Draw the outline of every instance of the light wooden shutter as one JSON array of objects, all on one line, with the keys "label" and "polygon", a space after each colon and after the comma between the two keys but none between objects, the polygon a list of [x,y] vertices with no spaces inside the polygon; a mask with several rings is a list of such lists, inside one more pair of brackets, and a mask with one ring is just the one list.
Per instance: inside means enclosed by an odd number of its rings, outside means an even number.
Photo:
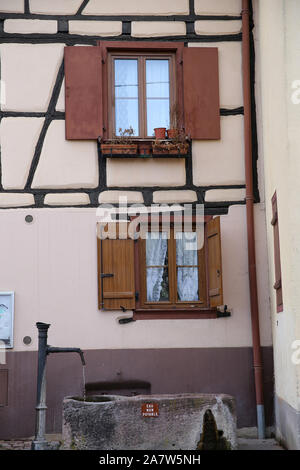
[{"label": "light wooden shutter", "polygon": [[99,47],[87,46],[70,46],[64,48],[65,86],[65,103],[66,137],[67,140],[88,139],[96,139],[103,134],[102,86],[102,64]]},{"label": "light wooden shutter", "polygon": [[135,309],[135,287],[134,264],[134,241],[130,238],[122,239],[120,233],[127,235],[128,224],[123,222],[127,227],[123,230],[119,231],[119,224],[117,224],[116,239],[108,239],[100,240],[98,236],[98,275],[99,297],[99,309],[116,310],[124,308],[127,309]]},{"label": "light wooden shutter", "polygon": [[276,297],[277,311],[278,313],[283,311],[283,300],[282,291],[281,268],[280,250],[279,233],[278,217],[277,198],[276,191],[272,198],[272,212],[273,217],[271,222],[273,226],[274,244],[274,251],[275,273],[275,282],[273,287],[276,291]]},{"label": "light wooden shutter", "polygon": [[207,240],[208,262],[208,290],[210,305],[210,307],[215,307],[223,305],[223,297],[222,274],[221,244],[220,217],[216,217],[207,223]]},{"label": "light wooden shutter", "polygon": [[185,47],[183,53],[184,100],[185,133],[193,139],[201,139],[216,140],[220,139],[220,115],[219,92],[218,48],[210,47]]}]

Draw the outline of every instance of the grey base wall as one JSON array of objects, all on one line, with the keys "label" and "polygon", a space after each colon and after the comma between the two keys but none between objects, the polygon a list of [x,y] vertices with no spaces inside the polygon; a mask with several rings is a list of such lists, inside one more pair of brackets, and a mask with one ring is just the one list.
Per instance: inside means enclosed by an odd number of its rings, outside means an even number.
[{"label": "grey base wall", "polygon": [[276,437],[284,446],[290,450],[300,450],[300,411],[298,411],[291,406],[285,401],[276,395],[275,396],[275,405],[276,427]]},{"label": "grey base wall", "polygon": [[[250,427],[256,425],[256,412],[252,357],[252,348],[240,348],[142,349],[114,350],[89,350],[85,352],[86,362],[86,383],[94,385],[98,393],[103,386],[103,393],[116,392],[117,385],[126,382],[132,383],[132,392],[140,393],[139,386],[135,381],[149,382],[151,388],[147,391],[152,394],[175,393],[224,393],[236,397],[238,427]],[[7,357],[7,365],[0,365],[0,369],[8,369],[8,405],[0,408],[0,439],[33,436],[35,426],[35,413],[37,352],[8,352]],[[80,359],[77,354],[56,354],[48,357],[47,370],[47,433],[61,431],[63,397],[73,395],[82,395],[83,385],[83,377]],[[273,347],[263,347],[264,377],[265,387],[266,423],[269,427],[273,423]]]}]

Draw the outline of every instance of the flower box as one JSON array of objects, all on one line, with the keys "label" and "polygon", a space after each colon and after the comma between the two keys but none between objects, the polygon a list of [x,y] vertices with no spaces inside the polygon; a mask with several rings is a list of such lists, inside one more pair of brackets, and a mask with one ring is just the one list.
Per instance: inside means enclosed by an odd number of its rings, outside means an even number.
[{"label": "flower box", "polygon": [[161,143],[154,142],[152,146],[152,150],[154,155],[157,154],[165,154],[184,155],[188,153],[188,151],[189,145],[185,143],[181,143],[177,144],[169,142],[159,142]]},{"label": "flower box", "polygon": [[106,144],[101,144],[101,150],[102,154],[106,155],[123,154],[130,154],[134,155],[137,154],[137,145],[135,144],[124,144],[104,143]]}]

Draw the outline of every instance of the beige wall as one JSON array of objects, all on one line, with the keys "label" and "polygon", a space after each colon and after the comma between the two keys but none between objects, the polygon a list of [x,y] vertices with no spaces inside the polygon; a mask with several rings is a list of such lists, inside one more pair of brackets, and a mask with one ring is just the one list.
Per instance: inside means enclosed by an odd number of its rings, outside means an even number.
[{"label": "beige wall", "polygon": [[[0,210],[1,229],[0,234],[1,265],[0,280],[1,290],[14,290],[16,294],[15,350],[37,349],[35,321],[47,321],[53,324],[50,331],[51,341],[62,346],[78,345],[84,348],[229,347],[252,346],[248,278],[245,205],[232,205],[227,215],[222,216],[222,234],[225,301],[232,312],[232,318],[215,320],[140,321],[133,324],[121,326],[116,322],[121,312],[99,312],[97,308],[96,220],[95,209],[48,208],[52,205],[88,205],[91,200],[89,191],[98,186],[98,161],[96,142],[73,142],[65,140],[63,118],[51,122],[47,130],[31,189],[44,190],[53,189],[63,191],[46,194],[45,203],[48,207],[41,209],[28,209]],[[63,56],[64,41],[39,43],[25,42],[31,32],[50,34],[55,29],[56,19],[40,17],[38,22],[22,18],[5,20],[4,28],[8,35],[24,34],[24,43],[0,44],[2,91],[2,110],[9,112],[46,112]],[[243,202],[245,197],[244,188],[230,188],[230,185],[244,185],[243,115],[221,117],[221,141],[193,141],[193,184],[208,187],[205,196],[206,202],[217,204],[226,201]],[[155,202],[191,202],[197,199],[195,190],[176,189],[186,183],[185,162],[180,159],[111,159],[107,165],[107,189],[93,199],[113,203],[119,194],[113,187],[125,187],[132,202],[144,200],[139,188],[160,185],[154,193]],[[1,119],[1,166],[3,190],[0,195],[0,207],[14,207],[34,204],[33,194],[4,192],[9,189],[15,191],[24,189],[41,128],[44,124],[44,117],[9,117]],[[91,35],[119,35],[122,31],[120,19],[103,23],[96,20],[97,15],[131,14],[138,15],[165,15],[189,15],[189,0],[139,1],[135,0],[102,2],[91,0],[83,10],[84,21],[69,20],[69,34],[80,34],[80,42]],[[243,106],[241,41],[215,41],[197,42],[195,35],[187,47],[219,47],[220,107],[228,109]],[[255,209],[262,345],[271,345],[265,229],[264,204],[258,204]],[[137,37],[176,36],[186,36],[186,26],[184,21],[140,21],[132,22],[132,35]],[[43,15],[74,15],[82,1],[30,0],[31,12]],[[241,0],[196,0],[196,15],[240,15]],[[195,34],[218,35],[239,33],[241,26],[241,20],[220,21],[212,20],[196,21]],[[64,81],[56,107],[56,111],[64,111]],[[26,335],[33,336],[34,342],[29,348],[23,345],[22,338]],[[23,219],[28,212],[34,216],[33,224],[27,225]],[[63,193],[64,189],[82,189],[82,192]],[[96,15],[92,22],[87,18],[89,14]],[[72,328],[65,327],[71,321]],[[260,165],[260,186],[262,170]]]},{"label": "beige wall", "polygon": [[[52,323],[49,342],[61,346],[70,346],[75,345],[86,349],[159,348],[239,347],[251,346],[251,334],[245,220],[245,206],[231,206],[228,215],[221,216],[222,242],[222,255],[224,278],[224,299],[232,313],[232,318],[208,320],[164,320],[140,321],[126,325],[119,325],[117,320],[123,313],[98,311],[97,305],[96,209],[26,209],[0,211],[1,225],[0,237],[1,259],[0,281],[1,290],[15,291],[15,350],[37,349],[37,332],[35,326],[36,320]],[[266,271],[261,270],[261,276],[259,284],[262,345],[271,345]],[[257,247],[261,268],[266,264],[265,241],[260,237]],[[28,347],[23,344],[22,340],[27,334],[33,338],[33,343]],[[26,214],[32,214],[35,220],[30,225],[24,221]],[[261,214],[256,213],[258,219],[262,219]]]},{"label": "beige wall", "polygon": [[[300,253],[299,246],[300,212],[299,184],[300,166],[299,154],[300,142],[300,105],[292,102],[292,85],[294,80],[300,80],[300,36],[299,25],[300,5],[297,0],[264,0],[254,3],[256,29],[255,30],[257,60],[256,64],[257,74],[257,87],[256,91],[259,119],[259,130],[260,146],[264,161],[265,173],[265,190],[266,220],[270,266],[270,281],[269,285],[271,301],[275,365],[276,394],[295,409],[300,411],[300,366],[292,363],[292,344],[295,339],[300,339],[299,289],[300,273]],[[271,198],[276,189],[277,190],[284,311],[276,314],[275,293],[273,287],[274,273],[273,231],[270,221],[272,217]]]}]

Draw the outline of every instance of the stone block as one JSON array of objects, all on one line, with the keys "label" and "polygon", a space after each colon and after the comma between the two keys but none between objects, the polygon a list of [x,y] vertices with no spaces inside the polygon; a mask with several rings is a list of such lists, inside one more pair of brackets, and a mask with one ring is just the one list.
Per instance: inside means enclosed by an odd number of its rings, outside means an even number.
[{"label": "stone block", "polygon": [[210,141],[206,140],[200,141],[194,141],[192,145],[193,165],[193,180],[195,185],[202,186],[224,185],[243,184],[245,180],[244,157],[243,115],[231,116],[221,117],[221,140],[217,141]]},{"label": "stone block", "polygon": [[84,193],[50,193],[45,196],[44,203],[45,205],[66,206],[86,205],[90,204],[90,199],[88,194]]},{"label": "stone block", "polygon": [[207,202],[230,201],[243,201],[245,198],[245,189],[243,188],[238,189],[233,188],[229,189],[215,189],[206,191],[205,197],[205,201]]},{"label": "stone block", "polygon": [[126,197],[127,198],[127,202],[128,204],[133,203],[143,203],[144,201],[143,196],[141,192],[133,191],[103,191],[103,192],[99,194],[99,204],[106,204],[104,203],[113,204],[119,204],[120,200],[118,199]]},{"label": "stone block", "polygon": [[39,33],[48,34],[53,34],[57,33],[57,21],[47,20],[40,20],[36,19],[34,20],[12,19],[8,19],[4,21],[4,30],[6,33],[29,34]]},{"label": "stone block", "polygon": [[65,79],[63,79],[59,95],[56,106],[56,111],[64,112],[65,110]]},{"label": "stone block", "polygon": [[132,21],[132,37],[149,37],[172,36],[182,36],[186,34],[186,27],[185,22],[171,21],[163,21],[157,22],[153,21]]},{"label": "stone block", "polygon": [[30,12],[35,14],[62,15],[72,15],[76,13],[82,3],[82,0],[63,0],[65,1],[59,0],[30,0]]},{"label": "stone block", "polygon": [[171,190],[169,191],[155,191],[153,194],[153,202],[156,203],[165,203],[169,204],[176,203],[188,203],[197,201],[197,195],[195,191],[189,190]]},{"label": "stone block", "polygon": [[91,15],[169,15],[185,15],[189,13],[189,0],[142,0],[144,1],[136,0],[127,0],[125,3],[124,0],[111,0],[108,2],[104,2],[101,0],[90,0],[84,9],[82,14]]},{"label": "stone block", "polygon": [[[237,449],[235,401],[232,396],[224,395],[194,394],[166,395],[141,395],[133,397],[109,396],[88,397],[87,401],[69,398],[64,399],[63,406],[63,444],[65,449],[92,450],[181,450],[209,449],[216,449],[223,444],[223,449]],[[154,412],[149,411],[150,415],[144,417],[143,412],[145,404],[155,404]],[[221,440],[218,431],[223,431]]]},{"label": "stone block", "polygon": [[46,134],[38,166],[36,170],[33,182],[33,188],[95,188],[98,184],[98,159],[96,142],[92,141],[77,141],[73,142],[65,140],[65,122],[62,120],[54,120],[50,125]]},{"label": "stone block", "polygon": [[200,20],[195,22],[195,30],[196,34],[203,35],[218,35],[233,34],[237,34],[241,32],[242,23],[240,20],[224,21]]},{"label": "stone block", "polygon": [[4,189],[23,189],[27,180],[31,163],[33,158],[36,145],[44,122],[44,118],[14,117],[2,118],[0,126],[1,150],[2,184]]},{"label": "stone block", "polygon": [[240,16],[242,7],[241,0],[195,0],[195,13],[198,15],[229,15]]},{"label": "stone block", "polygon": [[184,159],[161,158],[151,159],[109,158],[111,159],[107,159],[107,183],[109,187],[114,186],[124,187],[141,186],[180,186],[185,184],[186,177],[185,172],[185,163]]},{"label": "stone block", "polygon": [[1,0],[0,8],[0,12],[3,13],[24,13],[24,0]]},{"label": "stone block", "polygon": [[32,194],[24,193],[0,193],[0,208],[18,207],[29,206],[34,205],[35,201],[34,202],[34,197]]},{"label": "stone block", "polygon": [[122,22],[118,21],[88,21],[71,20],[69,23],[69,33],[72,34],[88,35],[99,36],[116,36],[122,34]]},{"label": "stone block", "polygon": [[6,92],[5,101],[2,105],[2,111],[22,111],[41,112],[46,111],[48,106],[59,67],[62,61],[64,44],[0,44],[1,66],[1,79],[5,84],[5,88]]}]

